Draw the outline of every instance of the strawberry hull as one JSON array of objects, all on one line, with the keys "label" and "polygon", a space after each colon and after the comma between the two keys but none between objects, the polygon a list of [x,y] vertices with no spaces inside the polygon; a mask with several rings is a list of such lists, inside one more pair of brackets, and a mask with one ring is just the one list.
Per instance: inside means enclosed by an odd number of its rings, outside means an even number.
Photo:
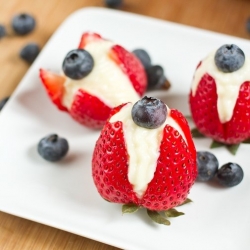
[{"label": "strawberry hull", "polygon": [[[195,180],[197,175],[196,158],[196,152],[188,126],[184,132],[187,142],[183,138],[177,130],[169,125],[166,125],[162,131],[163,135],[159,150],[160,154],[157,161],[154,175],[152,179],[148,184],[147,188],[142,196],[138,196],[133,190],[133,187],[129,181],[128,177],[129,165],[129,156],[127,151],[123,128],[123,123],[119,121],[112,123],[108,121],[105,125],[98,140],[97,140],[92,159],[92,174],[94,182],[100,195],[105,199],[111,202],[126,204],[132,203],[145,208],[158,211],[167,210],[176,206],[182,203],[186,200],[189,191]],[[178,111],[171,110],[171,113],[180,121],[178,117],[185,119]],[[184,126],[185,122],[179,127]],[[120,112],[119,109],[115,111]]]},{"label": "strawberry hull", "polygon": [[206,136],[211,138],[216,141],[221,142],[228,145],[237,144],[249,138],[250,136],[250,82],[248,81],[241,84],[238,97],[234,108],[232,118],[227,122],[221,123],[218,112],[217,105],[218,98],[217,93],[215,80],[208,74],[206,74],[201,78],[194,96],[191,91],[189,95],[189,100],[191,113],[195,124],[199,131]]}]

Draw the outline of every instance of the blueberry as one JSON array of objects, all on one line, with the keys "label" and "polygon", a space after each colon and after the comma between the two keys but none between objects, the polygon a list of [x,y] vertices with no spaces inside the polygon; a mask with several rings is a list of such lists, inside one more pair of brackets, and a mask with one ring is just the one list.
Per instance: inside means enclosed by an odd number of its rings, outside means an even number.
[{"label": "blueberry", "polygon": [[219,169],[217,173],[217,179],[220,184],[227,187],[232,187],[239,184],[242,181],[244,174],[242,169],[238,164],[229,162],[230,163],[225,164],[220,168]]},{"label": "blueberry", "polygon": [[45,160],[53,162],[58,161],[64,157],[67,154],[69,147],[67,140],[58,136],[57,134],[50,134],[40,140],[37,148],[38,152],[42,158],[46,159]]},{"label": "blueberry", "polygon": [[0,111],[1,111],[9,99],[9,97],[7,97],[3,98],[0,102]]},{"label": "blueberry", "polygon": [[31,32],[35,28],[36,22],[34,18],[30,15],[25,13],[23,13],[16,15],[12,20],[12,27],[15,32],[19,35],[25,35]]},{"label": "blueberry", "polygon": [[153,65],[155,66],[150,66],[150,67],[146,69],[147,78],[148,82],[148,90],[159,89],[163,87],[167,81],[166,77],[165,77],[163,68],[162,67],[158,65]]},{"label": "blueberry", "polygon": [[151,66],[151,59],[149,55],[145,50],[141,49],[136,49],[132,51],[132,52],[140,61],[144,67],[145,69]]},{"label": "blueberry", "polygon": [[24,60],[29,63],[32,63],[35,59],[39,53],[40,51],[40,50],[39,46],[35,43],[30,43],[28,44],[21,49],[20,53],[20,57]]},{"label": "blueberry", "polygon": [[249,33],[250,33],[250,17],[249,17],[246,22],[246,28]]},{"label": "blueberry", "polygon": [[149,97],[145,96],[140,100],[138,101],[133,105],[131,114],[133,120],[138,126],[150,129],[152,129],[160,127],[165,121],[167,117],[167,108],[165,104],[160,100],[156,98],[152,97]]},{"label": "blueberry", "polygon": [[4,26],[0,24],[0,38],[4,38],[2,37],[6,36],[6,30]]},{"label": "blueberry", "polygon": [[206,151],[198,151],[197,154],[197,160],[196,158],[197,163],[198,173],[197,180],[200,181],[208,181],[212,179],[218,171],[219,163],[217,159],[214,154],[211,153]]},{"label": "blueberry", "polygon": [[215,63],[218,69],[223,72],[226,73],[232,72],[236,71],[242,67],[245,61],[245,56],[243,51],[237,46],[233,44],[227,44],[222,46],[216,51],[215,58]]},{"label": "blueberry", "polygon": [[123,0],[106,0],[104,1],[106,6],[112,8],[118,8],[122,6],[123,2]]},{"label": "blueberry", "polygon": [[76,49],[71,51],[66,55],[66,56],[63,62],[63,70],[66,76],[68,76],[68,77],[76,80],[81,79],[89,74],[92,70],[94,66],[94,61],[90,53],[85,50],[81,49]]}]

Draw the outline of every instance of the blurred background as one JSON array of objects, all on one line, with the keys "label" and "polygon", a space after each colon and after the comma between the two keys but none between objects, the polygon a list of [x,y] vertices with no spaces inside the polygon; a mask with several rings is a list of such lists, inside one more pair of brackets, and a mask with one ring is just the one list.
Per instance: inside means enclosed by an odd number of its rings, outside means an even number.
[{"label": "blurred background", "polygon": [[[31,42],[37,43],[41,49],[65,18],[78,9],[86,7],[95,7],[108,8],[106,1],[102,0],[52,0],[48,1],[36,0],[14,0],[8,1],[4,0],[0,0],[0,24],[4,26],[7,34],[0,39],[0,99],[11,95],[14,90],[31,65],[20,57],[20,50],[27,44]],[[191,0],[187,1],[179,0],[124,0],[119,8],[120,11],[138,14],[178,23],[239,37],[246,39],[250,39],[250,0]],[[0,212],[0,249],[8,250],[17,249],[68,249],[101,250],[115,250],[116,248],[100,243],[56,229]],[[36,21],[36,26],[32,32],[24,36],[19,36],[14,34],[11,26],[12,18],[16,15],[21,13],[28,13],[34,17]]]}]

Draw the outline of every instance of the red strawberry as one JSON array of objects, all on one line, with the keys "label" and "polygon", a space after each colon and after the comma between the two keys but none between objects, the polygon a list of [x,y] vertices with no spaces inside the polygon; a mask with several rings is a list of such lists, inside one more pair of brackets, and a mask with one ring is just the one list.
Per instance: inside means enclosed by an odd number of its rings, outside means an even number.
[{"label": "red strawberry", "polygon": [[58,75],[48,71],[41,69],[40,70],[40,77],[45,87],[48,94],[55,105],[61,110],[65,111],[67,110],[62,104],[62,100],[64,92],[64,88],[63,83],[64,85],[65,78],[64,76]]},{"label": "red strawberry", "polygon": [[[217,108],[217,104],[218,98],[216,86],[216,80],[210,75],[207,73],[202,76],[200,80],[196,91],[194,96],[191,91],[189,97],[191,111],[193,119],[197,127],[201,133],[209,137],[210,137],[216,141],[231,145],[232,144],[237,144],[250,137],[250,100],[249,96],[250,90],[250,82],[248,81],[241,84],[240,89],[236,103],[234,108],[232,117],[229,121],[222,123],[220,120]],[[202,64],[201,62],[198,66],[198,69]]]},{"label": "red strawberry", "polygon": [[147,80],[145,72],[143,67],[141,63],[134,54],[131,53],[126,50],[122,47],[118,45],[114,45],[116,46],[113,46],[110,53],[110,57],[115,61],[128,76],[130,79],[135,89],[139,94],[141,96],[143,95],[146,90],[147,84]]},{"label": "red strawberry", "polygon": [[80,89],[75,96],[74,101],[72,104],[71,108],[69,111],[73,118],[82,124],[88,124],[88,126],[94,128],[98,128],[102,127],[110,113],[111,109],[111,108],[106,105],[100,100],[96,97],[92,95],[81,89]]},{"label": "red strawberry", "polygon": [[[111,202],[126,204],[134,204],[138,206],[144,207],[150,210],[158,211],[167,210],[176,206],[182,203],[186,200],[189,191],[195,180],[197,175],[196,160],[196,152],[188,125],[183,115],[178,111],[173,109],[169,111],[168,116],[172,118],[179,126],[186,139],[184,139],[179,131],[167,123],[164,127],[162,131],[163,136],[159,148],[159,156],[156,162],[156,166],[153,178],[148,184],[145,191],[141,196],[134,191],[133,186],[129,181],[128,172],[129,174],[129,154],[127,148],[128,142],[125,136],[123,122],[118,120],[114,122],[107,121],[101,132],[99,139],[97,140],[92,159],[92,173],[94,181],[98,191],[103,198]],[[126,105],[123,104],[112,111],[113,115],[121,111]],[[149,135],[153,129],[148,129]]]},{"label": "red strawberry", "polygon": [[[72,85],[74,82],[67,80],[66,76],[58,75],[42,69],[40,71],[40,77],[51,99],[60,110],[68,111],[74,119],[82,124],[92,128],[101,128],[109,117],[111,108],[112,108],[120,104],[119,100],[121,96],[129,101],[134,101],[146,91],[146,74],[141,64],[135,56],[116,44],[109,51],[103,50],[103,53],[107,53],[107,60],[111,61],[115,59],[117,63],[118,72],[123,72],[128,78],[131,84],[129,87],[130,91],[125,97],[127,91],[118,93],[114,91],[114,86],[110,86],[108,85],[99,92],[95,89],[92,94],[90,87],[93,86],[92,81],[96,81],[95,88],[100,85],[100,87],[104,85],[103,76],[106,72],[101,72],[99,77],[98,75],[99,71],[93,69],[95,77],[90,78],[92,80],[87,80],[92,72],[84,78],[75,82],[79,86],[78,90],[74,90],[73,96],[69,97],[68,95],[72,95]],[[98,46],[98,42],[107,41],[98,34],[89,32],[83,34],[78,48],[84,49],[88,44],[96,42],[96,46]],[[110,101],[110,89],[120,97],[115,99],[115,101]],[[64,100],[71,100],[71,102],[66,104]],[[106,67],[104,64],[105,67],[97,67],[97,69],[102,69]],[[113,84],[118,85],[120,82],[113,82]],[[92,47],[92,53],[97,53],[93,51],[93,45]],[[109,93],[104,94],[103,90]],[[119,71],[121,67],[123,71]],[[86,86],[87,82],[90,86]],[[102,63],[105,63],[102,58]],[[97,65],[97,61],[94,63]],[[134,92],[131,94],[134,89]]]},{"label": "red strawberry", "polygon": [[80,43],[78,47],[79,49],[83,49],[87,44],[92,42],[94,41],[101,40],[102,38],[99,34],[90,32],[86,32],[88,33],[85,33],[82,35]]}]

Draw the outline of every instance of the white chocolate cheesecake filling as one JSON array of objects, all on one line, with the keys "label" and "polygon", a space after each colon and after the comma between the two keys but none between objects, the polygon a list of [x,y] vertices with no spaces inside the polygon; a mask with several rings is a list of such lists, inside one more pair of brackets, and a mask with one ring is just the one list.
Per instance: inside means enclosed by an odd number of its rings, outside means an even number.
[{"label": "white chocolate cheesecake filling", "polygon": [[129,102],[135,102],[139,99],[139,95],[138,95],[128,77],[121,69],[109,56],[110,50],[114,43],[104,40],[98,40],[87,45],[84,49],[88,51],[92,56],[94,61],[94,65],[93,69],[90,74],[83,78],[79,80],[74,80],[67,77],[64,85],[65,89],[65,93],[63,99],[63,105],[69,109],[70,109],[76,93],[79,88],[98,98],[108,106],[113,107],[117,106],[122,103]]},{"label": "white chocolate cheesecake filling", "polygon": [[158,128],[154,129],[147,129],[139,126],[134,123],[131,116],[131,112],[133,105],[132,103],[128,103],[117,113],[110,119],[111,123],[118,121],[122,121],[123,125],[124,136],[128,154],[129,156],[128,179],[133,187],[133,191],[137,194],[138,198],[141,198],[146,190],[148,185],[153,178],[156,170],[157,162],[160,152],[160,145],[162,140],[163,134],[163,128],[168,124],[177,130],[181,135],[186,142],[186,139],[183,132],[177,123],[169,115],[170,111],[168,107],[168,115],[166,120],[163,125]]},{"label": "white chocolate cheesecake filling", "polygon": [[245,57],[245,62],[243,66],[238,70],[234,72],[229,73],[225,73],[219,70],[215,64],[214,58],[216,51],[214,51],[205,58],[202,62],[198,69],[196,70],[192,84],[192,95],[194,96],[196,92],[199,83],[204,74],[208,73],[212,77],[214,78],[216,85],[216,89],[218,97],[217,103],[217,107],[219,118],[222,123],[228,122],[232,117],[235,105],[238,97],[241,84],[246,81],[250,81],[250,59]]}]

